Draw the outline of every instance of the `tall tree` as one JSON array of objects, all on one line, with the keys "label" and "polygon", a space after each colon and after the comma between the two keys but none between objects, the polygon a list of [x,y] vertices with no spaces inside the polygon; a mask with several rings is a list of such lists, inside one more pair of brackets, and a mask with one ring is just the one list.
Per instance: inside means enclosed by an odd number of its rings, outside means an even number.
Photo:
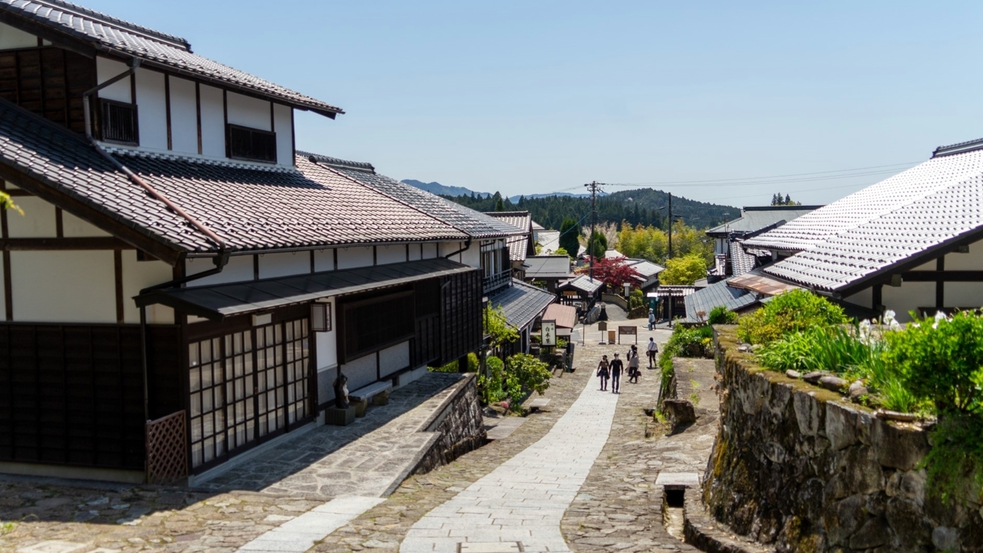
[{"label": "tall tree", "polygon": [[560,231],[559,244],[561,248],[565,249],[570,257],[575,259],[579,250],[579,237],[581,230],[574,218],[566,217],[560,226]]},{"label": "tall tree", "polygon": [[608,242],[606,236],[598,230],[595,230],[591,236],[588,245],[588,255],[591,255],[596,258],[603,258],[608,247]]}]

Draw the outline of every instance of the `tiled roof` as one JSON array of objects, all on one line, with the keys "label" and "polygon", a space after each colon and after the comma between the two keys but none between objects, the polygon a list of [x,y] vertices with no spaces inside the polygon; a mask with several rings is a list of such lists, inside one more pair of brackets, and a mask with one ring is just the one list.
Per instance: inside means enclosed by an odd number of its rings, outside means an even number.
[{"label": "tiled roof", "polygon": [[391,178],[377,174],[370,164],[340,160],[298,151],[298,156],[303,158],[313,165],[321,166],[324,171],[335,173],[357,181],[406,205],[424,212],[477,239],[487,239],[513,236],[523,232],[513,226],[482,213]]},{"label": "tiled roof", "polygon": [[765,273],[767,269],[758,268],[742,275],[731,278],[727,281],[728,285],[733,288],[743,289],[769,296],[774,296],[789,291],[800,288],[800,287],[772,277]]},{"label": "tiled roof", "polygon": [[193,53],[188,42],[182,38],[169,35],[140,26],[61,0],[0,0],[0,11],[22,17],[106,50],[168,68],[174,71],[267,97],[274,98],[299,108],[312,110],[332,117],[339,113],[344,113],[342,109]]},{"label": "tiled roof", "polygon": [[[117,159],[223,239],[231,251],[437,240],[464,240],[467,235],[445,223],[333,171],[298,156],[296,171],[147,153],[134,150],[114,155]],[[0,162],[166,245],[184,252],[214,252],[217,246],[118,171],[88,143],[66,130],[6,101],[0,100]]]},{"label": "tiled roof", "polygon": [[751,253],[744,250],[741,241],[734,240],[730,242],[730,250],[731,272],[733,276],[745,274],[755,268],[756,262],[756,257]]},{"label": "tiled roof", "polygon": [[603,281],[596,278],[592,281],[588,275],[581,275],[569,281],[560,285],[561,288],[571,287],[589,294],[595,292],[603,286]]},{"label": "tiled roof", "polygon": [[543,320],[555,320],[558,328],[574,328],[577,322],[577,312],[576,307],[554,303],[549,306],[543,316]]},{"label": "tiled roof", "polygon": [[541,255],[546,255],[551,254],[560,248],[559,242],[560,232],[553,230],[544,230],[538,232],[538,240],[541,247]]},{"label": "tiled roof", "polygon": [[541,279],[564,278],[570,278],[572,275],[570,268],[570,258],[564,254],[560,256],[528,256],[523,264],[527,267],[525,270],[525,275],[527,279]]},{"label": "tiled roof", "polygon": [[922,164],[842,199],[786,225],[746,242],[757,247],[798,250],[806,250],[764,269],[769,274],[818,289],[838,291],[859,286],[869,278],[976,231],[983,225],[983,151],[977,150],[936,157]]},{"label": "tiled roof", "polygon": [[532,236],[530,231],[531,221],[531,216],[528,211],[513,211],[511,212],[488,212],[487,215],[518,228],[526,233],[521,236],[516,236],[507,240],[507,245],[510,251],[510,259],[513,261],[524,261],[530,252]]},{"label": "tiled roof", "polygon": [[747,206],[742,208],[741,217],[705,231],[709,235],[726,235],[733,232],[753,232],[777,223],[788,222],[817,209],[823,206],[815,205],[811,206]]},{"label": "tiled roof", "polygon": [[489,296],[490,306],[501,307],[508,323],[518,329],[522,329],[528,326],[556,300],[556,295],[513,279],[512,286],[503,288]]},{"label": "tiled roof", "polygon": [[665,268],[655,263],[645,260],[629,259],[628,264],[631,268],[638,272],[641,276],[647,279],[655,276],[665,270]]},{"label": "tiled roof", "polygon": [[[716,307],[723,306],[729,311],[737,311],[752,305],[758,302],[757,295],[749,291],[730,287],[726,281],[720,281],[684,297],[686,309],[686,323],[697,323],[705,321],[710,312]],[[702,321],[696,314],[700,312],[704,313]]]}]

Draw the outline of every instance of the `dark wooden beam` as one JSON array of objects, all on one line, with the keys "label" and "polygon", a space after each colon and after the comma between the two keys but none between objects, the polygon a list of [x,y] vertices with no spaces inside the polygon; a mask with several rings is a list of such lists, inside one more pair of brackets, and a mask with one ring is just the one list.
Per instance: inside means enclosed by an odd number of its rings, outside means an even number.
[{"label": "dark wooden beam", "polygon": [[154,256],[170,265],[177,263],[183,253],[120,222],[75,198],[45,183],[8,166],[0,163],[0,178],[8,181],[32,193],[38,197],[90,223],[123,241]]},{"label": "dark wooden beam", "polygon": [[11,197],[32,197],[35,195],[26,190],[18,189],[11,190],[5,190],[5,193]]},{"label": "dark wooden beam", "polygon": [[55,207],[56,238],[64,238],[63,210],[61,208]]},{"label": "dark wooden beam", "polygon": [[976,270],[928,271],[920,270],[900,273],[904,282],[983,282],[983,271]]},{"label": "dark wooden beam", "polygon": [[118,325],[124,323],[123,282],[122,249],[114,249],[114,268],[115,290],[116,316]]},{"label": "dark wooden beam", "polygon": [[166,126],[167,148],[169,151],[173,149],[172,132],[172,125],[171,104],[169,74],[165,73],[164,75],[165,91],[165,110]]},{"label": "dark wooden beam", "polygon": [[[944,295],[945,280],[936,280],[935,305],[936,309],[941,309],[945,306]],[[936,262],[936,271],[940,273],[944,272],[945,268],[945,256],[943,255],[938,258]]]},{"label": "dark wooden beam", "polygon": [[113,237],[73,237],[71,238],[12,238],[0,239],[0,250],[7,251],[66,251],[89,250],[112,250],[135,249],[133,246]]}]

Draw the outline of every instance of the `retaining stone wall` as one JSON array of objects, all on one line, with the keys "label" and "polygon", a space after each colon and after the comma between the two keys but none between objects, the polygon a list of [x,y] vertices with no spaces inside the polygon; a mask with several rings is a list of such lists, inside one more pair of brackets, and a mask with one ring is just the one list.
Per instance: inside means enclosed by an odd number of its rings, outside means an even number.
[{"label": "retaining stone wall", "polygon": [[[930,448],[924,428],[880,420],[870,409],[851,403],[840,395],[756,366],[750,353],[738,352],[735,327],[716,327],[718,377],[721,381],[721,425],[705,475],[704,500],[714,518],[728,524],[738,533],[775,545],[777,551],[816,552],[872,552],[983,551],[983,508],[972,500],[947,504],[926,491],[926,472],[915,468]],[[978,501],[980,491],[967,481],[967,495]]]},{"label": "retaining stone wall", "polygon": [[436,440],[417,466],[415,473],[426,473],[439,466],[447,464],[462,455],[481,447],[487,438],[477,389],[477,379],[475,374],[468,374],[445,401],[442,409],[432,415],[418,431],[433,432],[438,436]]}]

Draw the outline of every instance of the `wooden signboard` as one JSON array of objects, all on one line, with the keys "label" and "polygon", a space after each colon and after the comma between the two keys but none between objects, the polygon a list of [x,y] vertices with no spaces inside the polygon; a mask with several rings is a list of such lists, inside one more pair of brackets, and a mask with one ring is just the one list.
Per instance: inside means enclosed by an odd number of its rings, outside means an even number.
[{"label": "wooden signboard", "polygon": [[619,335],[618,340],[619,345],[620,341],[622,335],[631,335],[635,336],[635,344],[639,343],[638,342],[637,333],[637,326],[618,326],[618,331]]},{"label": "wooden signboard", "polygon": [[556,347],[556,320],[542,320],[541,335],[541,345],[545,347]]}]

